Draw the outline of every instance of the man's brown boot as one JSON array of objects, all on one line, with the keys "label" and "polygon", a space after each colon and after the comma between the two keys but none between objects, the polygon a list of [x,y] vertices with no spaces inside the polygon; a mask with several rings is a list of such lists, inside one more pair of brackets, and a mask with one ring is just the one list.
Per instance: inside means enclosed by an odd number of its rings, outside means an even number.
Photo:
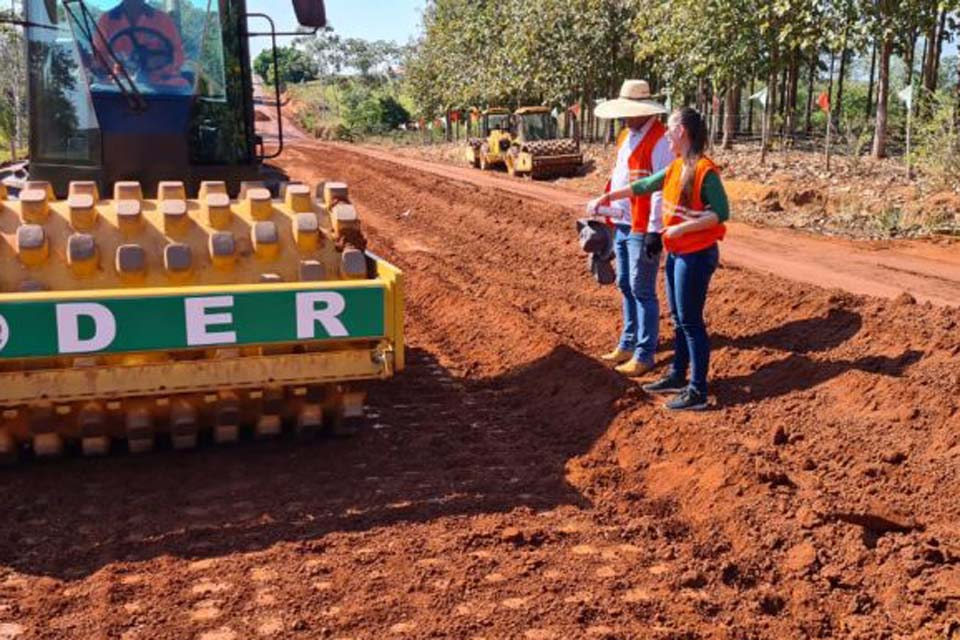
[{"label": "man's brown boot", "polygon": [[619,364],[630,361],[633,356],[633,351],[622,350],[619,347],[611,352],[601,356],[600,359],[605,362],[615,364]]}]

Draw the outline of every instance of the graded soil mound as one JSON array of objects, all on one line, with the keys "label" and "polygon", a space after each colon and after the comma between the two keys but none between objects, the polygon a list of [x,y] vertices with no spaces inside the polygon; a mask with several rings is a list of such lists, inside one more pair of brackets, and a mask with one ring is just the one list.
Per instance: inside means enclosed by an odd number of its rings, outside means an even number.
[{"label": "graded soil mound", "polygon": [[[353,439],[298,443],[287,440],[194,452],[26,465],[2,473],[6,499],[0,505],[0,637],[5,638],[506,638],[935,638],[953,635],[960,609],[960,311],[917,303],[908,296],[886,301],[826,290],[731,267],[718,270],[709,302],[714,409],[698,415],[674,415],[593,357],[614,345],[619,315],[617,293],[590,280],[576,245],[571,211],[313,143],[290,148],[285,165],[294,177],[312,181],[333,176],[347,180],[374,249],[406,270],[410,368],[396,379],[370,388],[369,427]],[[663,311],[660,363],[669,361],[672,330]]]}]

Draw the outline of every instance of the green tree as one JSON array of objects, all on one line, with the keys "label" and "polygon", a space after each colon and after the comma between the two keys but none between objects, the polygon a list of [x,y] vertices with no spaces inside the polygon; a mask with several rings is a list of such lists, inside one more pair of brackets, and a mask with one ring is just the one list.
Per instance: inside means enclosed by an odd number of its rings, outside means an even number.
[{"label": "green tree", "polygon": [[354,132],[360,134],[381,134],[394,130],[410,120],[410,115],[402,105],[392,96],[386,95],[365,85],[355,84],[344,92],[341,114],[345,125]]},{"label": "green tree", "polygon": [[424,13],[424,35],[407,61],[407,77],[420,110],[426,115],[439,114],[452,107],[495,105],[516,106],[528,102],[565,106],[576,100],[590,101],[597,97],[607,97],[615,91],[623,77],[635,73],[634,38],[630,27],[636,11],[635,3],[622,0],[543,0],[535,3],[522,0],[431,0]]},{"label": "green tree", "polygon": [[[943,45],[958,28],[958,0],[617,0],[427,0],[422,37],[406,62],[406,80],[420,112],[428,118],[454,107],[497,105],[512,107],[527,101],[563,106],[580,101],[586,118],[594,99],[610,96],[625,77],[646,77],[658,91],[669,87],[674,105],[695,101],[705,109],[711,96],[724,98],[726,143],[735,131],[744,88],[757,84],[768,89],[764,124],[773,123],[787,137],[798,129],[799,115],[804,112],[807,127],[811,126],[813,98],[825,78],[836,125],[848,122],[842,115],[845,87],[860,98],[859,77],[849,74],[855,59],[869,56],[875,44],[879,71],[877,120],[874,124],[874,155],[884,155],[891,111],[898,116],[900,108],[889,106],[892,88],[890,64],[895,55],[905,60],[909,82],[920,37],[926,52],[919,69],[929,94],[944,83],[941,62]],[[873,72],[864,104],[872,102]],[[953,91],[960,97],[959,77]],[[853,87],[844,84],[853,77]]]},{"label": "green tree", "polygon": [[389,70],[397,64],[401,56],[401,48],[392,42],[380,40],[372,41],[355,38],[348,38],[342,42],[344,66],[356,69],[364,79],[371,79],[376,75],[389,75]]},{"label": "green tree", "polygon": [[389,95],[380,97],[379,100],[382,113],[381,122],[387,130],[394,130],[411,121],[411,117],[407,109],[395,98]]},{"label": "green tree", "polygon": [[[317,75],[316,65],[306,53],[295,47],[277,47],[277,66],[280,83],[298,83],[316,79]],[[271,48],[261,52],[255,60],[253,66],[254,72],[262,78],[265,83],[275,85],[273,53]]]},{"label": "green tree", "polygon": [[5,71],[0,80],[0,144],[5,142],[9,147],[11,157],[16,159],[19,149],[26,144],[27,103],[26,96],[26,66],[23,53],[24,43],[21,31],[17,28],[0,24],[0,65]]},{"label": "green tree", "polygon": [[334,32],[333,28],[329,26],[320,30],[314,35],[300,37],[294,40],[294,46],[303,50],[313,62],[320,78],[326,78],[340,75],[346,63],[343,42],[339,35]]},{"label": "green tree", "polygon": [[888,122],[891,90],[890,69],[892,56],[903,47],[903,39],[898,35],[904,25],[910,23],[922,0],[861,0],[860,7],[871,35],[877,43],[879,68],[877,90],[877,107],[872,152],[872,156],[877,159],[885,157],[887,153]]}]

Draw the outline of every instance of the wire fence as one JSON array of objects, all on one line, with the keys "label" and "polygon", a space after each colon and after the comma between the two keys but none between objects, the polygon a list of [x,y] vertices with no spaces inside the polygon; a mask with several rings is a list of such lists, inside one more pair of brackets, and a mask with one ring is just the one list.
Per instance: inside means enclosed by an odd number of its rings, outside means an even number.
[{"label": "wire fence", "polygon": [[[413,123],[404,130],[398,130],[386,136],[400,145],[428,145],[464,142],[482,136],[479,124],[461,120],[449,122],[442,120],[425,123]],[[561,114],[558,118],[558,130],[563,137],[576,138],[585,143],[611,144],[615,141],[621,125],[613,121],[590,118],[583,124],[574,117]],[[813,152],[825,152],[827,141],[824,119],[818,128],[789,132],[782,128],[773,128],[768,135],[768,147],[772,149],[785,149]],[[874,127],[870,126],[833,126],[830,137],[830,154],[845,156],[867,155],[871,152]],[[747,117],[740,117],[735,122],[729,142],[736,145],[761,145],[763,136],[757,120],[751,123]],[[906,133],[901,127],[889,127],[886,141],[886,154],[891,157],[903,157],[906,153]],[[712,145],[720,145],[724,137],[721,119],[721,125],[711,132]]]}]

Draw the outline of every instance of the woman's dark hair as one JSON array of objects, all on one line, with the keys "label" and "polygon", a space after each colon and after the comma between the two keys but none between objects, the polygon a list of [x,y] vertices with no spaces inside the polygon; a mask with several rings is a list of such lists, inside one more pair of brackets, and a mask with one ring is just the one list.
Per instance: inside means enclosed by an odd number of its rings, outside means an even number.
[{"label": "woman's dark hair", "polygon": [[685,129],[691,146],[683,159],[684,163],[681,178],[682,192],[681,197],[683,206],[689,206],[692,201],[692,193],[697,163],[703,154],[706,146],[707,138],[707,129],[703,117],[697,110],[690,107],[682,107],[674,112],[672,118]]},{"label": "woman's dark hair", "polygon": [[688,154],[698,156],[702,155],[706,146],[708,131],[703,117],[696,109],[689,107],[683,107],[676,111],[676,116],[679,122],[684,128],[687,131],[691,145]]}]

